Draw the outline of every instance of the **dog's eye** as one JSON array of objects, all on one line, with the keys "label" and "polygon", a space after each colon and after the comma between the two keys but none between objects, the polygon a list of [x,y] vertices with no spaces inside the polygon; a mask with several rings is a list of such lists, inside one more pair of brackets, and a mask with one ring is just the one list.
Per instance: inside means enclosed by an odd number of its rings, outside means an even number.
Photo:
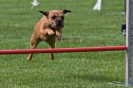
[{"label": "dog's eye", "polygon": [[55,18],[56,20],[56,16],[55,16],[50,17],[54,20]]},{"label": "dog's eye", "polygon": [[64,16],[60,17],[63,19],[64,19]]}]

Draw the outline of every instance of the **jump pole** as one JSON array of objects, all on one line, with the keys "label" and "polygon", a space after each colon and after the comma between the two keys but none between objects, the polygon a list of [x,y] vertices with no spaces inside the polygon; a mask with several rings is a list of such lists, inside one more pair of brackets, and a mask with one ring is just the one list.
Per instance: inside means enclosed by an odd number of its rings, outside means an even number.
[{"label": "jump pole", "polygon": [[126,45],[128,48],[126,51],[126,85],[129,86],[133,86],[133,70],[132,72],[133,68],[133,0],[126,0]]},{"label": "jump pole", "polygon": [[0,54],[21,54],[36,53],[63,53],[68,52],[66,53],[71,52],[90,52],[94,51],[92,52],[96,51],[94,52],[99,51],[116,51],[121,50],[125,50],[128,48],[125,46],[105,46],[101,47],[89,47],[75,48],[61,48],[47,49],[27,49],[13,50],[0,50]]}]

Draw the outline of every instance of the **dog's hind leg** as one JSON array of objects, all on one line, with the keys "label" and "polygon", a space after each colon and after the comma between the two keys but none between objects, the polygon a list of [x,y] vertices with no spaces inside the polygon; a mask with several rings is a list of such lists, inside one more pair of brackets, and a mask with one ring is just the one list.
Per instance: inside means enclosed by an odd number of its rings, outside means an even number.
[{"label": "dog's hind leg", "polygon": [[[34,34],[33,32],[30,42],[30,49],[35,49],[39,43],[40,42],[38,38],[34,35]],[[33,53],[30,53],[27,58],[28,62],[29,61],[32,59]]]},{"label": "dog's hind leg", "polygon": [[[54,59],[54,54],[52,53],[50,53],[50,57],[53,61]],[[54,49],[55,47],[54,43],[51,47],[51,49]]]},{"label": "dog's hind leg", "polygon": [[[47,42],[50,46],[51,49],[54,49],[55,47],[55,38],[51,39],[53,41],[47,41]],[[54,59],[54,54],[52,53],[50,53],[50,57],[53,61]]]}]

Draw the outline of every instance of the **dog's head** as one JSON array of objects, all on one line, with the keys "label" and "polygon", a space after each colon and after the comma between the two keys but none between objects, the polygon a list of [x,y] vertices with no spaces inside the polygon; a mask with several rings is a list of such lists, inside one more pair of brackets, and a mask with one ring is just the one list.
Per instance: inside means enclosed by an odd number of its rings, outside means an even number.
[{"label": "dog's head", "polygon": [[48,12],[40,11],[38,11],[44,14],[48,20],[49,24],[49,26],[55,29],[62,28],[64,25],[64,18],[65,18],[64,14],[68,13],[66,12],[72,12],[69,10],[52,10]]}]

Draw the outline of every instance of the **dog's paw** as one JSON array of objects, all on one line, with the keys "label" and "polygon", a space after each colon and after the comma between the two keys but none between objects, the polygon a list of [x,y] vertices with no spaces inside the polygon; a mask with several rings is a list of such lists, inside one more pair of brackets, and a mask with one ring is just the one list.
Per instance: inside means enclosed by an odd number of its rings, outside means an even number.
[{"label": "dog's paw", "polygon": [[60,41],[62,39],[61,35],[59,35],[57,36],[55,37]]},{"label": "dog's paw", "polygon": [[33,58],[30,56],[28,56],[27,59],[29,61]]},{"label": "dog's paw", "polygon": [[48,33],[50,35],[52,35],[56,33],[52,30],[49,30]]}]

